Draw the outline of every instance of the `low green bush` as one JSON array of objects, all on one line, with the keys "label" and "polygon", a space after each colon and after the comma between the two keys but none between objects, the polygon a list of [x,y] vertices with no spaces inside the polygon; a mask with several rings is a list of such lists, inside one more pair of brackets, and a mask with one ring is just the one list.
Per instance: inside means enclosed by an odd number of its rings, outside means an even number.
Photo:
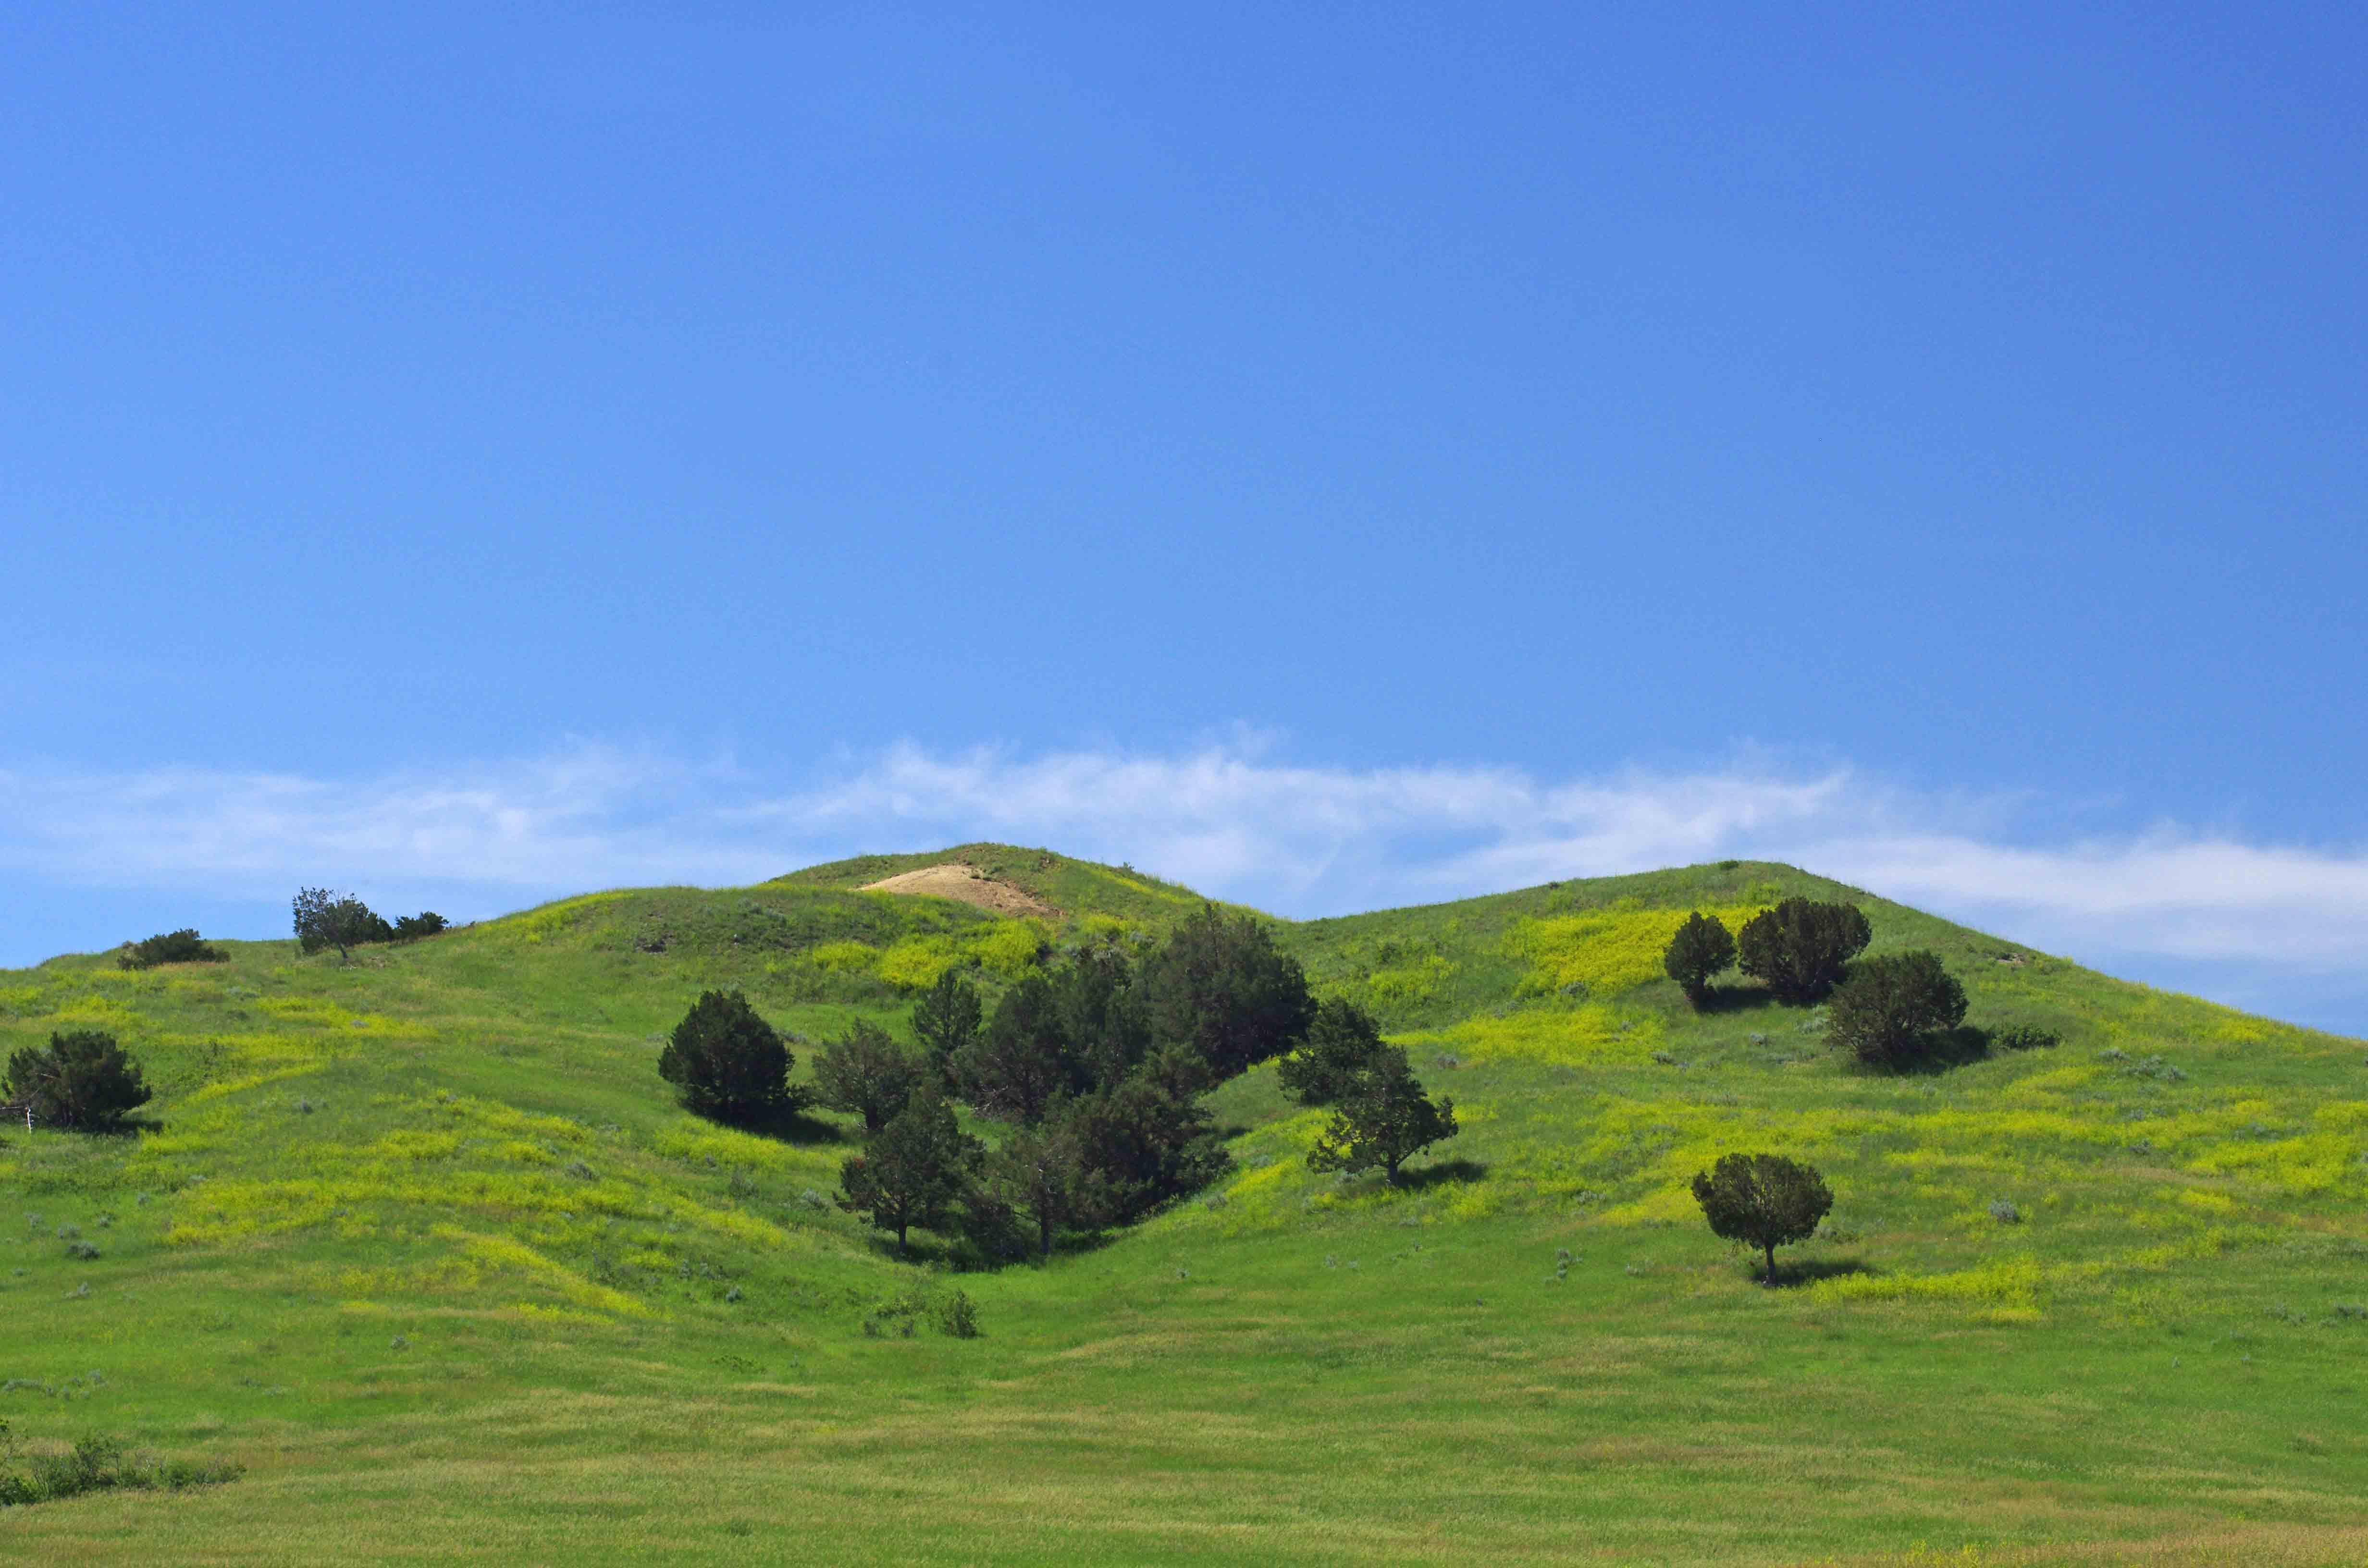
[{"label": "low green bush", "polygon": [[186,928],[155,935],[135,943],[126,942],[119,951],[117,961],[120,969],[131,971],[143,970],[165,963],[228,961],[226,953],[204,942],[196,928]]},{"label": "low green bush", "polygon": [[120,1439],[98,1436],[85,1437],[65,1453],[31,1455],[19,1460],[7,1423],[0,1421],[0,1507],[28,1506],[106,1490],[186,1490],[196,1486],[223,1483],[240,1477],[244,1469],[233,1463],[201,1464],[180,1460],[163,1460],[131,1455]]}]

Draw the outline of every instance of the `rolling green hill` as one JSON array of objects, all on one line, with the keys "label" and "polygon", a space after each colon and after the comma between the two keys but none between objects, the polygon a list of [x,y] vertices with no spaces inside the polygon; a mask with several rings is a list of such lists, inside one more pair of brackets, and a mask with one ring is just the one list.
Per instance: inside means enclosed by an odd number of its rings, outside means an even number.
[{"label": "rolling green hill", "polygon": [[[123,1140],[0,1131],[0,1419],[34,1447],[114,1432],[170,1456],[243,1463],[244,1480],[188,1494],[121,1493],[0,1511],[0,1556],[45,1561],[858,1561],[2359,1562],[2368,1469],[2368,1070],[2362,1045],[2124,983],[1778,865],[1728,863],[1275,927],[1319,990],[1372,1008],[1465,1126],[1397,1186],[1312,1176],[1303,1156],[1322,1119],[1281,1096],[1269,1064],[1212,1095],[1239,1167],[1221,1185],[1050,1266],[959,1275],[902,1261],[830,1199],[853,1133],[826,1115],[799,1142],[720,1130],[678,1111],[654,1071],[662,1037],[702,987],[740,985],[799,1052],[863,1016],[906,1038],[912,994],[955,962],[999,985],[1084,937],[1163,931],[1199,904],[1189,889],[1042,851],[986,845],[826,865],[744,890],[596,892],[412,944],[300,958],[292,942],[226,943],[230,961],[127,973],[101,954],[0,973],[0,1053],[74,1027],[112,1030],[146,1065],[158,1130]],[[2041,1025],[2063,1042],[1925,1074],[1868,1076],[1824,1047],[1819,1017],[1737,990],[1698,1017],[1657,970],[1661,944],[1690,907],[1744,913],[1794,892],[1852,898],[1873,920],[1875,952],[1931,947],[1967,986],[1974,1025]],[[1838,1207],[1774,1290],[1701,1224],[1686,1178],[1738,1148],[1800,1154],[1825,1170]],[[1013,919],[953,902],[855,891],[882,878],[959,858],[1052,911]],[[978,1305],[980,1338],[938,1333],[931,1309],[959,1289]]]}]

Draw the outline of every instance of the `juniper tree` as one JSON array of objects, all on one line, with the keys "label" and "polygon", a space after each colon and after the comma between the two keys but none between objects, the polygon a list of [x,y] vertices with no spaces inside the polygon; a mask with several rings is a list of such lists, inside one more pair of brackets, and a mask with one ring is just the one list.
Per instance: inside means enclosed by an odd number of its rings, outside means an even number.
[{"label": "juniper tree", "polygon": [[1810,1166],[1776,1154],[1731,1153],[1721,1157],[1710,1171],[1694,1176],[1691,1188],[1713,1233],[1762,1250],[1767,1257],[1767,1284],[1775,1284],[1775,1247],[1808,1238],[1831,1208],[1832,1197],[1819,1173]]},{"label": "juniper tree", "polygon": [[940,1085],[950,1092],[957,1087],[954,1060],[977,1034],[984,1015],[977,992],[959,969],[949,966],[916,1003],[912,1015],[913,1030]]},{"label": "juniper tree", "polygon": [[1459,1131],[1451,1098],[1434,1104],[1424,1092],[1403,1049],[1385,1047],[1370,1068],[1359,1074],[1345,1092],[1331,1120],[1316,1139],[1306,1161],[1311,1170],[1356,1172],[1380,1166],[1394,1184],[1403,1161]]},{"label": "juniper tree", "polygon": [[1709,980],[1734,964],[1736,950],[1735,939],[1719,917],[1692,911],[1673,936],[1664,953],[1664,971],[1679,983],[1693,1007],[1700,1011],[1709,1001]]},{"label": "juniper tree", "polygon": [[1193,1044],[1220,1081],[1291,1050],[1304,1035],[1315,1007],[1299,961],[1276,949],[1266,925],[1247,913],[1228,915],[1205,903],[1144,964],[1140,979],[1151,1028],[1158,1040]]},{"label": "juniper tree", "polygon": [[1078,1123],[1062,1118],[1037,1129],[1024,1129],[1013,1134],[985,1160],[985,1181],[995,1198],[1036,1226],[1040,1261],[1048,1260],[1054,1233],[1065,1227],[1090,1226],[1103,1222],[1116,1212],[1106,1176],[1089,1165]]},{"label": "juniper tree", "polygon": [[1072,1051],[1052,980],[1032,972],[1006,993],[987,1023],[954,1059],[955,1075],[964,1100],[989,1115],[1027,1125],[1038,1123],[1056,1096],[1087,1087],[1087,1079]]},{"label": "juniper tree", "polygon": [[1373,1020],[1353,1003],[1328,1000],[1318,1006],[1301,1048],[1282,1060],[1277,1072],[1282,1086],[1308,1106],[1326,1105],[1339,1099],[1361,1074],[1371,1070],[1386,1049]]},{"label": "juniper tree", "polygon": [[928,1073],[923,1063],[897,1044],[883,1029],[858,1018],[842,1037],[825,1045],[813,1061],[818,1102],[832,1108],[861,1115],[867,1133],[874,1133],[904,1108]]},{"label": "juniper tree", "polygon": [[961,1131],[951,1109],[941,1096],[927,1086],[867,1142],[863,1153],[845,1160],[841,1169],[842,1207],[866,1214],[875,1227],[894,1232],[900,1252],[908,1249],[908,1229],[915,1224],[934,1228],[941,1223],[966,1190],[985,1152],[977,1140]]},{"label": "juniper tree", "polygon": [[8,1105],[29,1111],[37,1121],[88,1131],[108,1131],[120,1127],[126,1116],[152,1097],[140,1069],[108,1032],[85,1030],[52,1033],[48,1048],[28,1047],[11,1054],[0,1092]]},{"label": "juniper tree", "polygon": [[1869,1065],[1896,1067],[1912,1061],[1927,1047],[1937,1031],[1953,1028],[1963,1021],[1968,1002],[1961,983],[1948,973],[1938,955],[1927,949],[1872,958],[1853,966],[1848,978],[1834,991],[1827,1014],[1827,1038]]},{"label": "juniper tree", "polygon": [[1747,922],[1736,937],[1737,961],[1744,973],[1762,981],[1781,1001],[1804,1006],[1822,1000],[1840,979],[1850,960],[1864,949],[1872,936],[1865,915],[1854,904],[1820,903],[1798,897],[1787,899]]},{"label": "juniper tree", "polygon": [[794,1059],[778,1033],[754,1010],[741,992],[704,992],[671,1033],[658,1063],[659,1075],[677,1088],[686,1109],[725,1122],[758,1123],[799,1109],[807,1096],[786,1082]]}]

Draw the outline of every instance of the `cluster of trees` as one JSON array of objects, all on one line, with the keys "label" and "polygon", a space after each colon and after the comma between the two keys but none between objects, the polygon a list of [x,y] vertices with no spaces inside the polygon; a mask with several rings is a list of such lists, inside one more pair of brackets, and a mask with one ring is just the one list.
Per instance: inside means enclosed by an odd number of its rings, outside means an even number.
[{"label": "cluster of trees", "polygon": [[[793,1060],[787,1045],[737,993],[706,993],[672,1035],[658,1065],[690,1110],[723,1120],[764,1123],[815,1103],[861,1118],[865,1147],[842,1165],[842,1203],[905,1243],[913,1226],[960,1233],[987,1256],[1049,1255],[1061,1233],[1130,1222],[1224,1174],[1231,1163],[1200,1098],[1206,1089],[1263,1061],[1285,1056],[1284,1081],[1308,1103],[1335,1106],[1335,1119],[1310,1157],[1315,1169],[1384,1169],[1394,1180],[1404,1160],[1456,1131],[1452,1102],[1435,1105],[1421,1092],[1404,1051],[1383,1045],[1371,1019],[1351,1006],[1315,1004],[1302,970],[1256,918],[1203,906],[1160,945],[1141,954],[1115,942],[1090,943],[1008,988],[989,1008],[966,973],[949,969],[913,1007],[914,1051],[863,1020],[817,1051],[811,1097],[786,1082]],[[993,1150],[962,1128],[957,1105],[1006,1129]]]},{"label": "cluster of trees", "polygon": [[129,971],[143,970],[166,963],[228,961],[226,953],[204,941],[196,928],[184,928],[171,932],[154,935],[136,942],[124,942],[117,955],[118,968]]},{"label": "cluster of trees", "polygon": [[430,910],[388,922],[354,896],[322,888],[302,888],[292,901],[294,933],[307,956],[327,947],[335,947],[343,961],[354,946],[431,937],[448,928],[449,921]]},{"label": "cluster of trees", "polygon": [[[1015,1235],[1045,1256],[1060,1232],[1128,1222],[1222,1175],[1231,1164],[1199,1097],[1209,1086],[1298,1045],[1316,1011],[1303,971],[1254,917],[1202,906],[1162,945],[1138,959],[1116,942],[1089,944],[1049,970],[1023,977],[987,1011],[964,975],[950,970],[916,1006],[913,1024],[924,1055],[905,1059],[882,1036],[851,1034],[828,1046],[815,1065],[825,1104],[864,1116],[871,1136],[842,1173],[847,1201],[898,1233],[932,1207],[987,1250],[1008,1250]],[[952,1128],[954,1100],[1012,1130],[992,1153]]]},{"label": "cluster of trees", "polygon": [[1781,1002],[1806,1006],[1823,1000],[1843,978],[1849,964],[1867,945],[1873,934],[1864,915],[1854,904],[1821,903],[1795,896],[1755,915],[1735,935],[1715,916],[1692,912],[1665,949],[1664,968],[1698,1010],[1711,1002],[1711,980],[1732,965],[1759,981]]},{"label": "cluster of trees", "polygon": [[28,1047],[15,1051],[9,1058],[5,1079],[0,1079],[0,1100],[15,1114],[29,1113],[37,1123],[94,1132],[118,1131],[131,1113],[152,1097],[138,1064],[123,1051],[112,1033],[88,1030],[53,1033],[47,1048]]},{"label": "cluster of trees", "polygon": [[1872,938],[1870,924],[1857,906],[1794,897],[1754,916],[1735,935],[1714,915],[1691,913],[1665,950],[1664,968],[1698,1010],[1711,1004],[1713,978],[1732,965],[1762,983],[1780,1002],[1802,1006],[1829,1001],[1827,1037],[1870,1066],[1897,1069],[1930,1056],[1944,1035],[1963,1023],[1968,1003],[1961,984],[1929,949],[1890,954],[1854,962]]}]

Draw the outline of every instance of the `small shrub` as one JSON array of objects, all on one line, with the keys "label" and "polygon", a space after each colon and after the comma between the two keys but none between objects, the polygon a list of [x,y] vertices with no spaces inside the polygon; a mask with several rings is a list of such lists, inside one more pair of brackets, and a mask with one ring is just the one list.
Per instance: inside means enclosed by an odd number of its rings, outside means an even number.
[{"label": "small shrub", "polygon": [[2021,1217],[2019,1210],[2013,1203],[2002,1199],[1992,1201],[1987,1207],[1987,1211],[1993,1220],[2003,1224],[2020,1223]]},{"label": "small shrub", "polygon": [[120,1439],[98,1436],[85,1437],[64,1454],[31,1456],[19,1471],[6,1422],[0,1422],[0,1507],[39,1504],[105,1490],[179,1490],[230,1482],[243,1473],[241,1467],[229,1463],[205,1465],[183,1461],[161,1461],[130,1456]]},{"label": "small shrub", "polygon": [[2157,1053],[2123,1066],[2120,1070],[2123,1075],[2169,1083],[2182,1082],[2188,1076],[2183,1071]]},{"label": "small shrub", "polygon": [[155,935],[136,943],[125,943],[117,957],[118,967],[126,971],[142,970],[166,963],[228,961],[226,954],[204,942],[196,928],[185,928],[172,932]]},{"label": "small shrub", "polygon": [[2020,1025],[2007,1027],[1996,1032],[1991,1039],[1999,1049],[2012,1051],[2024,1051],[2054,1048],[2061,1044],[2061,1033],[2032,1026]]},{"label": "small shrub", "polygon": [[965,1339],[977,1337],[980,1331],[976,1303],[958,1288],[938,1303],[933,1313],[934,1320],[940,1332],[950,1336]]},{"label": "small shrub", "polygon": [[67,1242],[65,1248],[66,1256],[72,1258],[84,1261],[96,1260],[102,1256],[101,1249],[96,1244],[86,1241],[77,1239]]}]

